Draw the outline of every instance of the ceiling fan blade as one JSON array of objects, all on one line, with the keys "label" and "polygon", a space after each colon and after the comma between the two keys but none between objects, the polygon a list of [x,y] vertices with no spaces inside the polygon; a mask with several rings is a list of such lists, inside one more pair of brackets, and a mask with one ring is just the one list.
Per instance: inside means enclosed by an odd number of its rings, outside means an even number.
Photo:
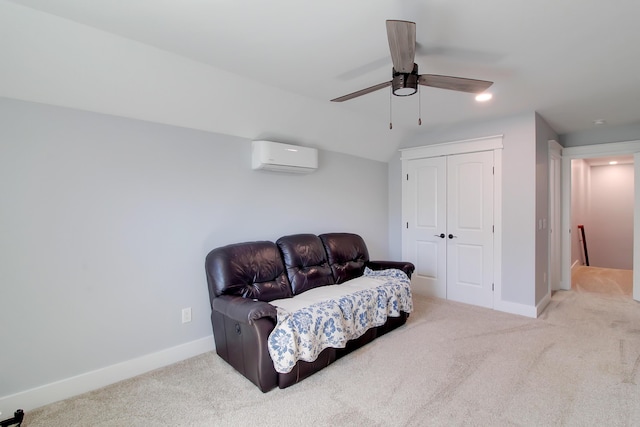
[{"label": "ceiling fan blade", "polygon": [[368,88],[357,91],[331,100],[333,102],[341,102],[349,100],[369,93],[382,89],[391,85],[391,81],[382,83],[372,86]]},{"label": "ceiling fan blade", "polygon": [[418,83],[421,85],[445,89],[473,93],[481,93],[490,87],[494,83],[490,81],[479,80],[457,77],[429,74],[419,75]]},{"label": "ceiling fan blade", "polygon": [[405,73],[411,73],[413,69],[416,46],[416,25],[414,22],[397,20],[387,20],[386,25],[390,51],[394,68],[396,72]]}]

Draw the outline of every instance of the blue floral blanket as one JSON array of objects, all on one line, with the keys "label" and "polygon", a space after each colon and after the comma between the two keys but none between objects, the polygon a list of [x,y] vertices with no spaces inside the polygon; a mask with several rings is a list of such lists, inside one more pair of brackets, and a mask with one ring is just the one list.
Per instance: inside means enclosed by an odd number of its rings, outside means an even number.
[{"label": "blue floral blanket", "polygon": [[375,271],[366,268],[363,276],[348,281],[339,285],[324,286],[307,291],[292,298],[270,301],[277,309],[277,324],[268,339],[268,347],[276,372],[289,373],[298,360],[310,362],[316,360],[321,351],[328,347],[344,348],[347,341],[360,337],[370,328],[385,324],[388,316],[399,317],[401,311],[410,313],[413,309],[409,278],[403,271],[394,269]]}]

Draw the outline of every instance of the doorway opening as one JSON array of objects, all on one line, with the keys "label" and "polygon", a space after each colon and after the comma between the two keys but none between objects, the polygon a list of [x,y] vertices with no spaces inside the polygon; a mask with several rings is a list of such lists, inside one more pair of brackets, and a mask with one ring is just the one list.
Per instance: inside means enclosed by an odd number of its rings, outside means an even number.
[{"label": "doorway opening", "polygon": [[632,297],[633,287],[633,246],[634,224],[634,159],[632,155],[618,155],[576,159],[571,159],[571,289],[581,291]]},{"label": "doorway opening", "polygon": [[[562,153],[562,211],[561,246],[562,258],[561,267],[562,271],[560,285],[557,289],[571,290],[572,266],[581,265],[582,256],[577,257],[578,251],[573,248],[580,247],[581,243],[578,239],[577,224],[573,212],[577,205],[573,206],[572,200],[576,198],[573,192],[573,180],[581,177],[573,177],[572,161],[582,159],[586,168],[587,159],[607,157],[629,156],[633,158],[632,168],[633,172],[632,177],[626,179],[632,181],[633,185],[632,210],[632,225],[624,229],[631,241],[631,270],[639,271],[640,265],[640,140],[623,142],[563,148]],[[596,229],[584,223],[590,259],[591,262],[596,246],[590,242],[597,238]],[[640,302],[640,275],[632,275],[632,298]],[[615,250],[623,245],[614,243]],[[611,217],[605,220],[612,223],[615,220]],[[627,258],[630,253],[627,249]],[[620,260],[625,258],[619,255]],[[581,203],[587,203],[584,199]]]}]

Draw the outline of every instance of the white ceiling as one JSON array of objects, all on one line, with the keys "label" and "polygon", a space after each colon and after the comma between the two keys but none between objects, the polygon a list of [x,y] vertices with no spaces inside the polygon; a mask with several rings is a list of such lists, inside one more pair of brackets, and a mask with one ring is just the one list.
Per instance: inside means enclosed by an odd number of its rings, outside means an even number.
[{"label": "white ceiling", "polygon": [[[329,117],[364,118],[357,125],[380,124],[377,133],[386,132],[375,144],[389,146],[373,148],[367,157],[385,161],[403,140],[432,127],[536,111],[560,134],[591,129],[597,119],[607,120],[604,127],[640,122],[640,24],[640,3],[636,0],[528,0],[392,0],[327,0],[321,1],[295,0],[13,0],[18,4],[78,23],[140,42],[239,76],[245,81],[279,89],[288,94],[281,100],[305,99],[304,114],[314,118],[320,126],[330,128],[339,123]],[[420,96],[392,99],[394,130],[389,132],[390,96],[386,89],[343,103],[329,103],[331,99],[390,79],[391,65],[385,29],[385,19],[404,19],[416,22],[419,51],[416,60],[421,73],[435,73],[494,81],[494,99],[484,104],[475,103],[473,95],[424,87]],[[313,144],[353,154],[362,150],[362,146],[348,147],[349,141],[331,144],[332,133],[319,133]],[[290,133],[284,123],[274,134],[294,137],[302,131],[292,126]],[[422,127],[417,126],[419,98],[421,105]],[[248,136],[238,128],[237,135]],[[348,135],[358,135],[355,128]]]}]

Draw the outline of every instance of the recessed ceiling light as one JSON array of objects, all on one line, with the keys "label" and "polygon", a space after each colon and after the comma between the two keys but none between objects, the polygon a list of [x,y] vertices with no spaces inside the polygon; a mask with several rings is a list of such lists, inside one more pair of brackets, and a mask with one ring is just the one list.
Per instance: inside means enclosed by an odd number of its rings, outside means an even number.
[{"label": "recessed ceiling light", "polygon": [[593,121],[593,123],[596,125],[602,125],[606,123],[606,120],[602,119],[598,119]]},{"label": "recessed ceiling light", "polygon": [[616,161],[611,161],[610,160],[609,165],[616,165],[619,163]]},{"label": "recessed ceiling light", "polygon": [[485,92],[485,93],[478,94],[475,98],[477,102],[485,102],[491,99],[492,99],[492,94],[490,93]]}]

